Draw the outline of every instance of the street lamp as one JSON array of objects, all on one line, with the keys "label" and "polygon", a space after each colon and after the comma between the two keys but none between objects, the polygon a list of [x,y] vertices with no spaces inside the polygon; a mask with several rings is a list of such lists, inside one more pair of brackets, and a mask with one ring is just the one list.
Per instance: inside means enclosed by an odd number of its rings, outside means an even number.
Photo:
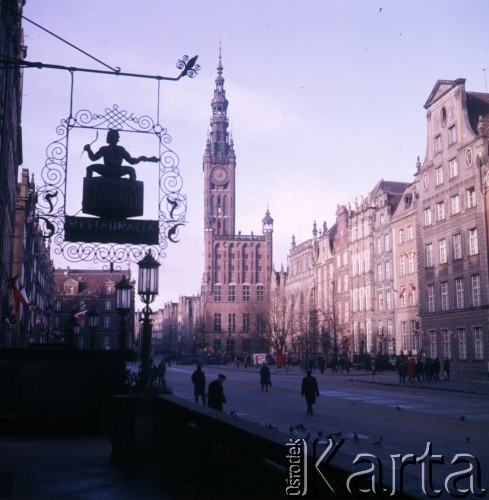
[{"label": "street lamp", "polygon": [[149,364],[151,343],[152,329],[150,317],[152,313],[149,304],[153,302],[158,294],[159,263],[153,257],[151,250],[148,250],[144,258],[138,263],[139,270],[138,279],[138,294],[145,305],[143,311],[143,326],[142,337],[141,360],[141,372],[143,388],[147,388],[148,384],[150,368]]},{"label": "street lamp", "polygon": [[94,350],[96,345],[95,332],[99,324],[99,315],[100,317],[98,310],[93,306],[92,305],[92,309],[87,312],[86,315],[88,318],[88,323],[91,330],[90,349]]},{"label": "street lamp", "polygon": [[119,350],[124,354],[126,349],[126,344],[127,336],[125,328],[126,323],[125,319],[131,308],[132,285],[130,284],[125,275],[124,274],[122,280],[115,285],[116,291],[116,308],[120,316],[119,346]]}]

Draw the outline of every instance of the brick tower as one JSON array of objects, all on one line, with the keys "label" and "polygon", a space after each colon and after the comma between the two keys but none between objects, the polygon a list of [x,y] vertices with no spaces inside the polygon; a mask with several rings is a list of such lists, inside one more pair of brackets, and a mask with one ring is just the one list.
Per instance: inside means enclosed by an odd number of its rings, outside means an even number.
[{"label": "brick tower", "polygon": [[250,354],[264,348],[260,343],[260,333],[265,327],[272,266],[272,249],[273,222],[268,209],[262,221],[262,235],[243,235],[235,230],[236,184],[236,158],[233,141],[228,131],[229,121],[227,114],[228,102],[225,94],[222,62],[220,52],[213,98],[211,102],[212,114],[210,123],[211,127],[203,159],[204,183],[204,219],[205,263],[202,287],[203,340],[217,352],[230,354]]}]

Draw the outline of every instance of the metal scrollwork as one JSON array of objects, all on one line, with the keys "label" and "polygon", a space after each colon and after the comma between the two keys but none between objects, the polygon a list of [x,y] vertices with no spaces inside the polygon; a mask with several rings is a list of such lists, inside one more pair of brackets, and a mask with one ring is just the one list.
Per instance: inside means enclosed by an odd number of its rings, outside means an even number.
[{"label": "metal scrollwork", "polygon": [[[174,243],[180,227],[186,224],[187,199],[181,191],[184,183],[179,171],[179,156],[167,146],[172,140],[165,128],[148,116],[136,116],[115,104],[110,108],[106,108],[103,113],[93,113],[85,108],[60,122],[55,131],[60,137],[46,147],[46,160],[41,173],[41,182],[38,191],[37,215],[43,230],[44,237],[53,238],[55,245],[54,252],[71,262],[116,263],[139,262],[150,249],[160,259],[165,257],[165,251],[168,246],[168,240]],[[96,140],[100,131],[116,129],[122,132],[133,132],[153,135],[157,141],[159,153],[158,174],[158,210],[159,240],[157,245],[143,245],[112,243],[74,242],[64,241],[64,225],[66,214],[66,200],[69,138],[74,129],[92,129],[96,131]],[[200,68],[186,56],[176,65],[192,78]]]}]

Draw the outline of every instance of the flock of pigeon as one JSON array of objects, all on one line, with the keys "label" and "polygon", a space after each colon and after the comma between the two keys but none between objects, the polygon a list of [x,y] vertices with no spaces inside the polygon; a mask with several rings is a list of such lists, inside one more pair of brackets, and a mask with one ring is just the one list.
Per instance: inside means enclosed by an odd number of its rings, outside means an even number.
[{"label": "flock of pigeon", "polygon": [[[341,431],[335,433],[331,433],[324,437],[322,429],[317,431],[317,438],[321,444],[327,444],[330,440],[334,445],[337,439],[348,437],[352,438],[356,442],[360,442],[360,437],[357,432],[349,433],[344,433]],[[303,423],[296,425],[290,425],[289,430],[289,435],[296,437],[300,436],[308,442],[311,440],[311,432],[308,432]],[[381,446],[383,443],[383,438],[381,435],[378,439],[371,443],[375,446]],[[280,429],[269,422],[266,427],[277,431]],[[235,409],[229,413],[232,416],[239,416]],[[465,442],[468,443],[471,441],[471,437],[465,435]],[[404,408],[397,404],[395,406],[396,410],[400,411]],[[460,422],[466,422],[466,418],[463,414],[460,418]],[[357,401],[353,400],[350,404],[356,405]],[[261,425],[258,421],[257,424]]]}]

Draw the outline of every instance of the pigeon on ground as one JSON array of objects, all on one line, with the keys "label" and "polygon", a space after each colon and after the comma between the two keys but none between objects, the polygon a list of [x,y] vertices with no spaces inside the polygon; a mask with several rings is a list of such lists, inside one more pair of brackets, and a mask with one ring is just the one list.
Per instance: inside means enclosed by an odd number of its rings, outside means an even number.
[{"label": "pigeon on ground", "polygon": [[360,439],[357,433],[355,431],[353,437],[353,438],[355,442],[358,442]]}]

